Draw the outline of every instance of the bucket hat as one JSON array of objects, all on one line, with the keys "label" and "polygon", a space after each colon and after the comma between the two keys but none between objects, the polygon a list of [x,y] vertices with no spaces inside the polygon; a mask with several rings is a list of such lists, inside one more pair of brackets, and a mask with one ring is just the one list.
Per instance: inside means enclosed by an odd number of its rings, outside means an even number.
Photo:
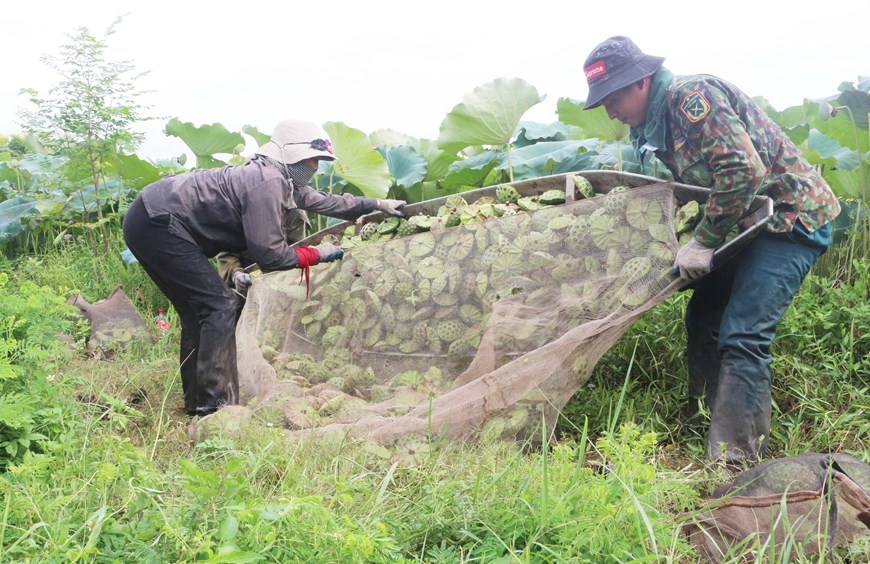
[{"label": "bucket hat", "polygon": [[614,36],[600,43],[587,58],[584,64],[584,71],[590,91],[583,109],[592,109],[598,107],[608,95],[658,71],[663,64],[664,58],[644,54],[632,40],[624,36]]},{"label": "bucket hat", "polygon": [[255,153],[269,157],[284,164],[293,164],[313,157],[334,160],[335,158],[331,142],[326,132],[318,125],[310,122],[295,120],[285,120],[277,124],[269,141],[258,148]]}]

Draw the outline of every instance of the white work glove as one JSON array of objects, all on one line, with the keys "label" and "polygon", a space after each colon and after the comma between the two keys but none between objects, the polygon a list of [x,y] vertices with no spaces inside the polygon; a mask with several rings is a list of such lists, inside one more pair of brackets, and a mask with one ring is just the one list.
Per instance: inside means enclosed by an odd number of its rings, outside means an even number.
[{"label": "white work glove", "polygon": [[678,250],[673,267],[675,273],[678,271],[681,278],[688,280],[695,280],[705,275],[711,271],[713,255],[715,249],[707,247],[701,244],[693,238],[685,245]]},{"label": "white work glove", "polygon": [[240,270],[234,273],[232,278],[236,292],[244,295],[252,284],[252,280],[250,275],[245,272]]},{"label": "white work glove", "polygon": [[393,216],[404,217],[405,213],[400,209],[405,206],[407,202],[405,200],[385,199],[383,200],[377,200],[377,209],[389,215]]},{"label": "white work glove", "polygon": [[318,262],[323,263],[343,259],[343,251],[342,247],[329,243],[321,243],[315,246],[319,256]]}]

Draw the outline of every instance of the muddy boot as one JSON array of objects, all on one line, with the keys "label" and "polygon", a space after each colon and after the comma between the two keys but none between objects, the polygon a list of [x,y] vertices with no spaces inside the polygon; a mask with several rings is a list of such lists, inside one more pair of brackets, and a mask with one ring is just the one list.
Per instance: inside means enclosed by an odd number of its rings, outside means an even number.
[{"label": "muddy boot", "polygon": [[688,397],[683,412],[683,428],[694,434],[703,433],[702,426],[707,418],[704,411],[709,409],[715,401],[718,385],[721,357],[718,348],[718,328],[721,317],[703,290],[698,290],[689,303],[686,314],[686,336],[687,340],[686,357],[688,376]]},{"label": "muddy boot", "polygon": [[227,405],[237,405],[239,392],[235,334],[235,314],[236,304],[231,295],[226,300],[213,310],[209,316],[204,319],[201,326],[196,377],[196,411],[200,414],[207,414]]}]

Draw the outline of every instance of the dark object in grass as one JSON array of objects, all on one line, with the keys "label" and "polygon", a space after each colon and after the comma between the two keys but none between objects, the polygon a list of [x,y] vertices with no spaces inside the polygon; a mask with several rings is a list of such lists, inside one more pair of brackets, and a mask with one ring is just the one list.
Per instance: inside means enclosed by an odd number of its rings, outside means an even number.
[{"label": "dark object in grass", "polygon": [[684,515],[687,533],[701,556],[709,562],[721,562],[751,551],[774,551],[778,555],[797,550],[809,555],[824,553],[829,556],[833,549],[870,533],[870,466],[849,455],[808,453],[801,455],[767,461],[738,475],[731,484],[720,488],[711,500],[695,511]]}]

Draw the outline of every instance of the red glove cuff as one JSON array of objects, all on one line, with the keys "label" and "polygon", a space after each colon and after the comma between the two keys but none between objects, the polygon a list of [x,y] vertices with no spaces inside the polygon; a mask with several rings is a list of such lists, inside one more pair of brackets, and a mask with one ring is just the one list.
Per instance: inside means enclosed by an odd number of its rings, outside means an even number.
[{"label": "red glove cuff", "polygon": [[296,251],[298,260],[298,266],[301,270],[318,264],[319,258],[319,254],[316,248],[309,246],[300,246],[293,249]]}]

